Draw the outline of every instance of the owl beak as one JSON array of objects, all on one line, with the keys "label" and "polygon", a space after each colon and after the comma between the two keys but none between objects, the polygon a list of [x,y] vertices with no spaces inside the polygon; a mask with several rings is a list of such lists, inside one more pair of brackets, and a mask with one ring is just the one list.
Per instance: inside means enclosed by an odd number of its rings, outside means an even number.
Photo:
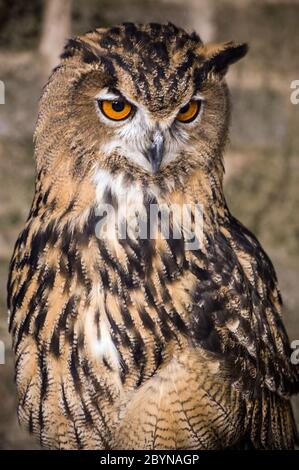
[{"label": "owl beak", "polygon": [[164,150],[164,137],[160,131],[156,131],[153,136],[151,144],[147,152],[147,157],[151,164],[153,173],[157,173],[160,167],[162,161]]}]

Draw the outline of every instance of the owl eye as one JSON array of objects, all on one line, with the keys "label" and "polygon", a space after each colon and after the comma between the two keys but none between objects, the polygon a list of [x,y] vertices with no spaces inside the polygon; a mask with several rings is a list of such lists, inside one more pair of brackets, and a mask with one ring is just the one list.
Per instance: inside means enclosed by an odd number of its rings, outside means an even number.
[{"label": "owl eye", "polygon": [[125,100],[121,99],[117,99],[115,100],[100,100],[99,105],[101,112],[108,118],[115,121],[120,121],[125,119],[129,117],[133,110],[133,106]]},{"label": "owl eye", "polygon": [[179,121],[185,123],[189,123],[193,121],[197,116],[200,110],[201,106],[201,101],[199,100],[191,100],[190,102],[181,108],[176,118]]}]

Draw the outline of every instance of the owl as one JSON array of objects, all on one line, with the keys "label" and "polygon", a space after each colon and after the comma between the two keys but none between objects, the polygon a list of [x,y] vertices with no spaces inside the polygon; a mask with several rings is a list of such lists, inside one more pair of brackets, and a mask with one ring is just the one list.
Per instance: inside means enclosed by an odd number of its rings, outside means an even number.
[{"label": "owl", "polygon": [[281,319],[281,299],[272,263],[253,234],[230,214],[223,191],[223,156],[230,120],[230,101],[225,75],[230,65],[243,57],[248,49],[246,44],[222,43],[204,44],[196,33],[188,33],[173,25],[125,23],[111,28],[100,28],[68,41],[61,58],[43,91],[35,134],[36,182],[34,198],[28,220],[16,243],[10,267],[8,286],[9,325],[14,348],[19,419],[44,447],[55,449],[292,449],[296,440],[296,431],[289,397],[299,389],[298,367],[292,364],[289,341]]}]

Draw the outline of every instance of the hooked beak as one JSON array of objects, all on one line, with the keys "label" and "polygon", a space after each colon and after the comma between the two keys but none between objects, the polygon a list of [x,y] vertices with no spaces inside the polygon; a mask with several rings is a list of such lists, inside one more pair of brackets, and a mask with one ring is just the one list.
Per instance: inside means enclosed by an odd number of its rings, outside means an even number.
[{"label": "hooked beak", "polygon": [[150,162],[152,167],[153,174],[157,173],[160,167],[162,161],[164,150],[164,137],[160,131],[156,131],[153,135],[152,142],[148,150],[147,151],[147,158]]}]

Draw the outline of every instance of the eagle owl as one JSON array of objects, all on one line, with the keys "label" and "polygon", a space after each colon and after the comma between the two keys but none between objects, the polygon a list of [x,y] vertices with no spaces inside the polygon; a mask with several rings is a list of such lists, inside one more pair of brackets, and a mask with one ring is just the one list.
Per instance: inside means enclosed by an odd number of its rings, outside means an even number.
[{"label": "eagle owl", "polygon": [[[298,390],[298,368],[291,363],[289,342],[281,318],[281,301],[272,264],[255,237],[229,212],[223,192],[223,152],[229,128],[230,104],[225,78],[228,67],[246,54],[247,44],[224,43],[204,44],[196,33],[190,34],[172,25],[126,23],[109,29],[98,29],[68,41],[59,64],[53,72],[42,94],[35,136],[35,150],[37,173],[34,201],[26,224],[16,243],[8,284],[9,324],[14,347],[19,420],[48,448],[65,449],[214,449],[233,448],[292,449],[297,439],[289,397]],[[137,214],[143,221],[153,205],[159,210],[151,235],[141,236],[132,221]],[[114,217],[99,213],[102,206],[112,207],[119,220],[129,221],[123,237]],[[189,243],[187,223],[178,214],[186,206],[189,210],[193,238],[201,242],[194,246]],[[169,237],[163,235],[161,209],[174,207],[169,218]],[[201,230],[195,227],[195,212],[198,205],[201,209]],[[175,228],[182,236],[174,237]]]}]

